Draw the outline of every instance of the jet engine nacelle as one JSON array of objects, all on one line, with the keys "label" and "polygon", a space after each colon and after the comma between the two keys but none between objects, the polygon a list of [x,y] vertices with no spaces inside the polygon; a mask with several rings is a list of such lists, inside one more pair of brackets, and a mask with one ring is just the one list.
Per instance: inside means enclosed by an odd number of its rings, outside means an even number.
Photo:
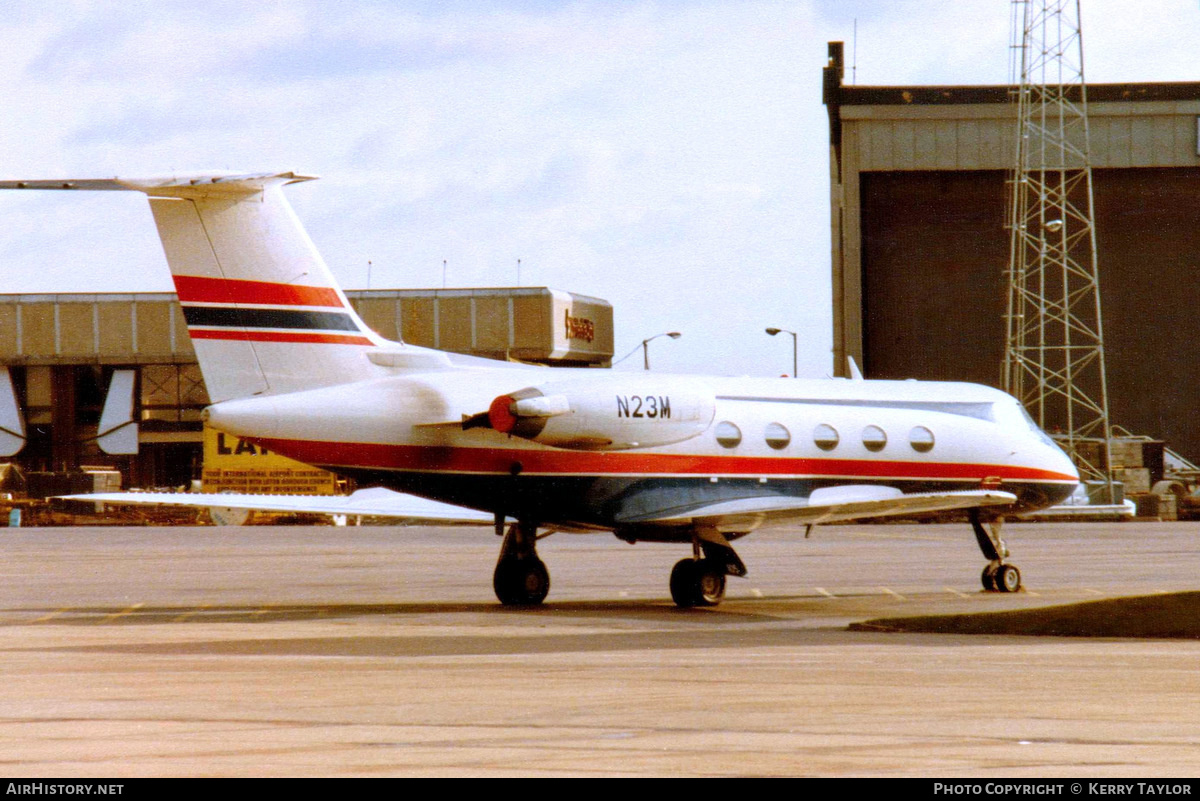
[{"label": "jet engine nacelle", "polygon": [[487,415],[489,426],[497,431],[555,447],[584,450],[620,450],[668,445],[692,438],[707,430],[716,414],[714,393],[693,379],[681,376],[644,376],[631,373],[627,376],[609,376],[544,384],[497,397],[490,405]]}]

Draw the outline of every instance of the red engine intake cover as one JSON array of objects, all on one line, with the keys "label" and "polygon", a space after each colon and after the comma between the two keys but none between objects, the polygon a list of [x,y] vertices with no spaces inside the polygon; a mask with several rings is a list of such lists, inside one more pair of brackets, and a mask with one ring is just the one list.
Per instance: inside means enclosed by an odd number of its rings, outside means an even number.
[{"label": "red engine intake cover", "polygon": [[496,398],[491,402],[488,411],[488,419],[493,429],[502,433],[510,433],[518,420],[510,411],[510,407],[514,400],[511,396],[504,395]]}]

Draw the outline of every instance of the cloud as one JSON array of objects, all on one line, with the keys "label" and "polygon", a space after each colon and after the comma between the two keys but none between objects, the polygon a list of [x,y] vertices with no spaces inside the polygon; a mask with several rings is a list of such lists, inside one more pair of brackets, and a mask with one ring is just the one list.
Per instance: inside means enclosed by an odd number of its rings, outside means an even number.
[{"label": "cloud", "polygon": [[[668,327],[686,332],[655,355],[659,367],[771,375],[790,366],[790,352],[761,332],[768,325],[804,330],[801,358],[812,373],[830,369],[828,122],[821,101],[821,69],[829,39],[851,40],[858,20],[858,82],[883,84],[996,83],[1007,78],[1008,3],[985,2],[750,1],[642,2],[182,2],[78,2],[67,4],[10,2],[1,21],[0,79],[7,116],[0,130],[0,171],[13,178],[138,174],[205,169],[296,169],[325,176],[325,181],[291,188],[289,196],[327,260],[347,284],[363,285],[370,260],[373,285],[440,286],[444,259],[451,285],[511,285],[521,258],[523,280],[609,298],[617,308],[618,351]],[[0,250],[10,291],[57,291],[99,283],[122,291],[166,284],[144,200],[0,198]],[[1200,11],[1181,0],[1137,10],[1106,0],[1084,4],[1092,80],[1196,79],[1191,53]]]}]

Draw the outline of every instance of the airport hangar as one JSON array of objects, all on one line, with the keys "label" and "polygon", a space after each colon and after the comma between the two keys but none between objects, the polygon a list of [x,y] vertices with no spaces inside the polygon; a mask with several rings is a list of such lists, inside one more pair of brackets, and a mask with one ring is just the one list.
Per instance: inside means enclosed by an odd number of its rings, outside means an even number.
[{"label": "airport hangar", "polygon": [[[830,129],[834,369],[845,375],[846,356],[853,356],[868,378],[961,380],[999,386],[1005,339],[1009,234],[1006,224],[1006,182],[1015,158],[1016,111],[1012,86],[846,86],[841,42],[830,42],[822,87]],[[1111,421],[1134,434],[1162,440],[1193,461],[1200,457],[1200,427],[1195,424],[1200,388],[1200,274],[1200,83],[1088,84],[1087,86],[1095,217]]]},{"label": "airport hangar", "polygon": [[[174,293],[102,294],[0,294],[0,366],[8,370],[26,437],[24,448],[9,460],[51,493],[111,488],[110,484],[89,484],[84,465],[97,477],[119,471],[125,487],[184,487],[200,476],[207,441],[200,414],[209,401],[178,300]],[[609,366],[613,347],[612,306],[605,300],[545,287],[482,289],[362,290],[345,293],[364,321],[384,338],[454,352],[554,366]],[[118,456],[104,453],[95,440],[105,403],[130,409],[137,424],[137,454]],[[281,476],[277,486],[259,482],[256,491],[286,491],[297,482],[286,469],[268,471]],[[63,484],[62,478],[83,479],[83,484]],[[322,491],[332,491],[332,481],[321,483]]]}]

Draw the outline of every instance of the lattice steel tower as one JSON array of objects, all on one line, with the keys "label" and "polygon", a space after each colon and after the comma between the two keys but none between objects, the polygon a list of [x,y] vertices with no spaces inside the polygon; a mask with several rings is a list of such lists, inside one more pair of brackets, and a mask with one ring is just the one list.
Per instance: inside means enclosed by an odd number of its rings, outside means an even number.
[{"label": "lattice steel tower", "polygon": [[1002,380],[1004,389],[1019,398],[1036,421],[1071,455],[1085,479],[1106,481],[1111,492],[1108,406],[1088,138],[1087,104],[1078,0],[1013,0],[1012,70],[1017,102],[1016,160],[1009,186],[1009,225],[1011,242],[1006,320],[1007,337]]}]

